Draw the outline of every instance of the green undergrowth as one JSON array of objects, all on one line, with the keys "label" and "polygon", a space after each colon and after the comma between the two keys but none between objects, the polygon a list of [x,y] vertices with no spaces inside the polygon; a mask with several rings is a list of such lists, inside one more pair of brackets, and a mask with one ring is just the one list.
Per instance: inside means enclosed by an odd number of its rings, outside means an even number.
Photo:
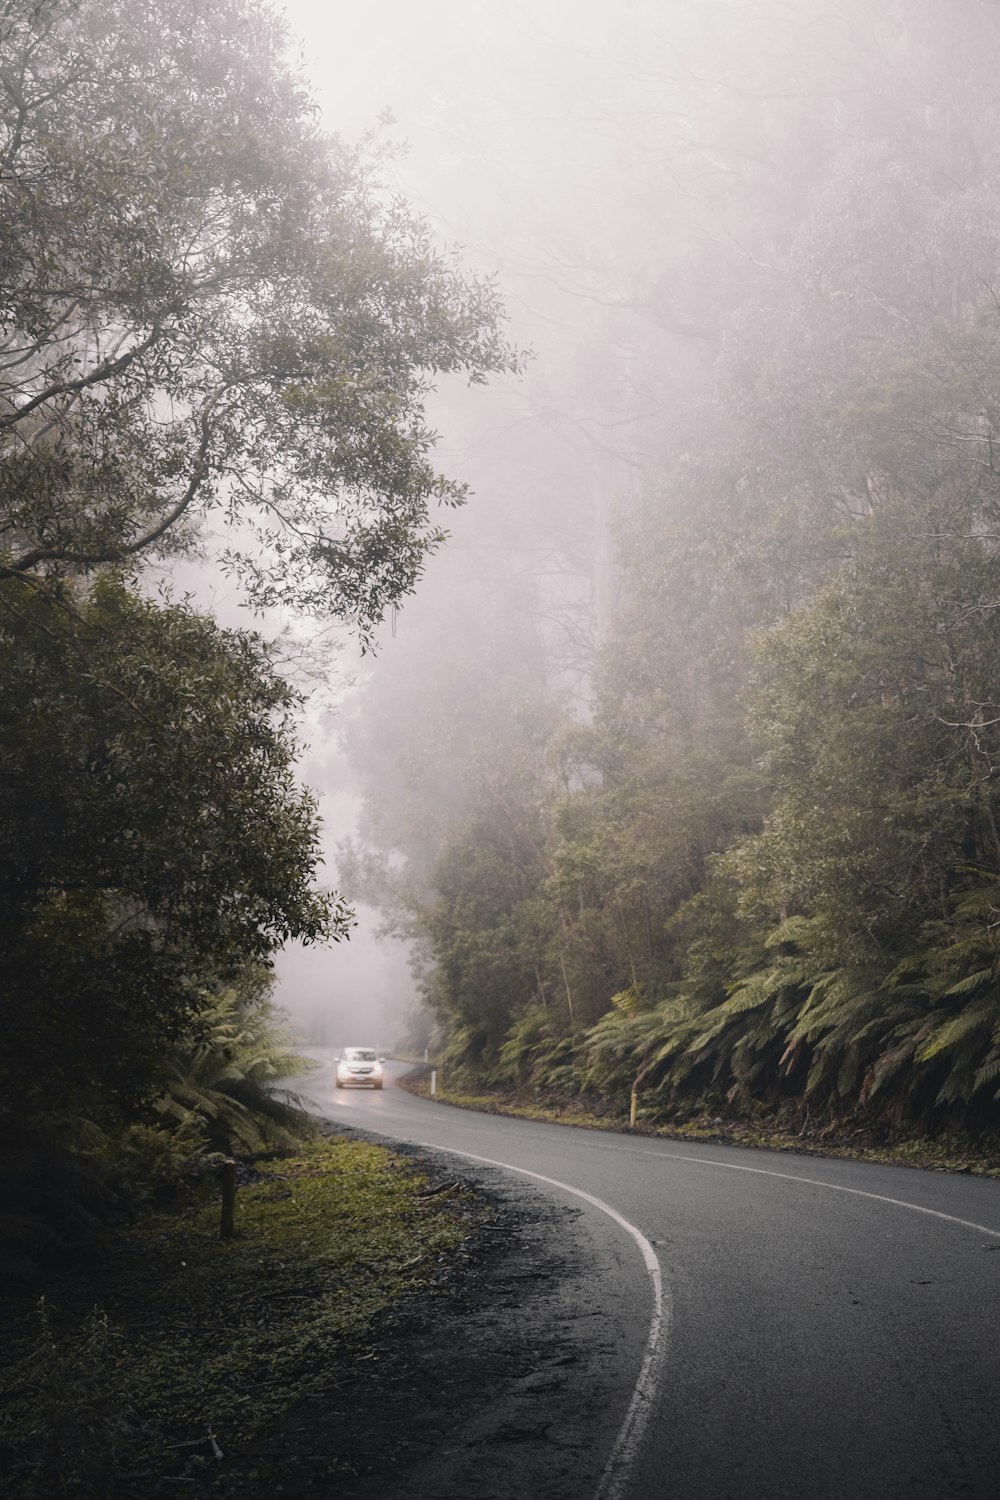
[{"label": "green undergrowth", "polygon": [[[436,1096],[438,1102],[460,1108],[598,1130],[770,1150],[1000,1177],[1000,1138],[976,1143],[955,1134],[940,1138],[898,1134],[894,1136],[857,1122],[820,1122],[803,1128],[788,1128],[780,1122],[762,1117],[751,1122],[706,1115],[667,1124],[655,1118],[654,1108],[640,1104],[634,1130],[628,1125],[627,1100],[618,1110],[589,1108],[581,1101],[540,1097],[529,1098],[502,1091],[472,1093],[442,1088],[438,1080]],[[419,1073],[402,1080],[401,1086],[424,1097],[430,1097],[429,1079]]]},{"label": "green undergrowth", "polygon": [[[284,1454],[278,1483],[259,1456],[285,1416],[304,1400],[349,1382],[361,1363],[378,1359],[378,1331],[387,1313],[409,1295],[426,1289],[466,1236],[469,1204],[460,1189],[428,1196],[426,1180],[412,1164],[379,1145],[329,1137],[291,1155],[257,1162],[237,1191],[237,1235],[220,1240],[218,1200],[145,1219],[85,1264],[52,1275],[41,1303],[35,1295],[0,1298],[0,1459],[4,1495],[13,1500],[74,1496],[96,1500],[166,1494],[254,1497],[297,1491]],[[338,1470],[335,1442],[325,1456],[326,1474]]]}]

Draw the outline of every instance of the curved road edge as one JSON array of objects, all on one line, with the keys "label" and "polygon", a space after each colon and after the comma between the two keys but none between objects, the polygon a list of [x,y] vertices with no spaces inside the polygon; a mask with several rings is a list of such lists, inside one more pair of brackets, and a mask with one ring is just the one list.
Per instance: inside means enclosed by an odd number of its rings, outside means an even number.
[{"label": "curved road edge", "polygon": [[652,1313],[641,1366],[626,1413],[595,1494],[595,1500],[621,1500],[627,1493],[632,1466],[641,1444],[659,1383],[670,1317],[670,1303],[658,1257],[652,1245],[637,1227],[603,1200],[573,1185],[513,1164],[435,1145],[433,1149],[524,1176],[577,1197],[608,1217],[632,1238],[639,1250],[649,1280],[652,1302]]}]

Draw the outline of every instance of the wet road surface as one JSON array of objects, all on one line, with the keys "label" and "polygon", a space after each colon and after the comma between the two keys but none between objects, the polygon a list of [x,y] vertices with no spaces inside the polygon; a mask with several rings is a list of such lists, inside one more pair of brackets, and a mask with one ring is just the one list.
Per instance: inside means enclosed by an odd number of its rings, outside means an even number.
[{"label": "wet road surface", "polygon": [[592,1495],[598,1500],[649,1496],[656,1500],[799,1500],[803,1497],[929,1500],[1000,1495],[1000,1181],[966,1176],[596,1132],[460,1111],[387,1087],[381,1092],[333,1089],[332,1055],[319,1054],[324,1066],[304,1087],[321,1112],[346,1125],[472,1158],[482,1171],[514,1170],[556,1201],[575,1205],[598,1248],[609,1337],[603,1367],[608,1389],[593,1430]]}]

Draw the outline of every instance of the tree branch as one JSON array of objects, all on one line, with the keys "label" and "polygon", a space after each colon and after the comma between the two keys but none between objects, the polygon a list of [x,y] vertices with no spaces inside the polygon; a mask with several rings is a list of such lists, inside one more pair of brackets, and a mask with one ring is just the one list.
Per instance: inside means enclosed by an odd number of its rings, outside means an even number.
[{"label": "tree branch", "polygon": [[60,548],[36,548],[11,565],[0,567],[0,579],[22,576],[43,562],[58,561],[85,568],[120,562],[136,555],[151,546],[176,524],[192,504],[208,472],[208,451],[212,435],[211,416],[218,402],[229,387],[223,385],[204,404],[200,419],[201,437],[190,479],[179,501],[155,526],[131,542],[96,553],[70,552]]},{"label": "tree branch", "polygon": [[113,377],[126,369],[162,336],[162,328],[155,322],[148,336],[118,358],[104,361],[87,374],[73,381],[58,383],[39,393],[14,411],[0,418],[0,432],[13,428],[22,419],[38,407],[60,396],[78,392]]}]

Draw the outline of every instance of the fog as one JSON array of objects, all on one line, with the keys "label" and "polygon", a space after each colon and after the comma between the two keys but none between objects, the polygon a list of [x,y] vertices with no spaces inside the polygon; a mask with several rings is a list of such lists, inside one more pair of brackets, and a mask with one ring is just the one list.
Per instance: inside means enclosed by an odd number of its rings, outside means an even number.
[{"label": "fog", "polygon": [[[508,299],[512,338],[535,356],[527,377],[470,394],[455,388],[438,393],[439,461],[445,472],[469,481],[474,493],[466,510],[449,517],[449,551],[432,563],[419,593],[386,629],[378,658],[356,669],[372,685],[388,670],[409,677],[484,611],[512,615],[528,606],[553,612],[555,636],[574,681],[586,675],[592,655],[597,588],[595,523],[602,507],[629,484],[630,452],[642,423],[628,421],[628,443],[619,441],[618,419],[607,423],[607,388],[618,386],[620,373],[574,368],[590,328],[607,323],[606,299],[626,284],[630,266],[615,250],[628,237],[621,204],[608,201],[609,177],[647,92],[630,56],[659,7],[648,7],[637,37],[603,6],[521,5],[500,12],[490,4],[441,3],[417,6],[396,1],[363,8],[290,5],[285,9],[329,129],[355,139],[370,131],[401,152],[385,169],[390,183],[432,220],[443,244],[457,246],[467,265],[497,275]],[[287,951],[278,959],[279,999],[310,1039],[338,1043],[376,1034],[390,1041],[416,998],[405,945],[379,934],[379,914],[361,903],[352,940],[327,951]],[[334,711],[309,726],[302,776],[321,797],[328,874],[337,879],[337,845],[357,833],[359,806],[349,761],[337,750],[340,720],[352,711],[350,686]],[[649,339],[639,326],[622,335],[637,345]],[[601,173],[603,197],[592,198],[593,173]],[[622,41],[623,57],[608,54],[608,41]],[[623,344],[623,361],[639,357]]]},{"label": "fog", "polygon": [[[668,57],[675,43],[671,19],[662,6],[636,6],[633,18],[606,6],[481,4],[384,1],[367,7],[291,4],[284,8],[328,128],[354,140],[371,131],[401,151],[386,169],[390,182],[433,221],[443,244],[458,246],[466,263],[498,276],[507,296],[513,339],[535,355],[527,378],[485,391],[442,393],[438,405],[441,468],[471,483],[470,507],[449,518],[449,553],[434,561],[420,592],[384,633],[380,656],[357,670],[375,679],[388,662],[407,675],[485,608],[514,612],[526,605],[553,612],[555,643],[576,682],[588,671],[597,619],[601,541],[594,532],[602,508],[631,483],[629,468],[644,422],[607,414],[607,398],[622,404],[622,374],[650,342],[650,331],[624,309],[619,368],[602,373],[578,358],[591,330],[606,328],[613,300],[628,301],[630,194],[615,179],[625,145],[658,102],[637,65],[652,29]],[[277,960],[278,998],[308,1039],[337,1044],[378,1034],[389,1043],[416,1000],[405,944],[379,935],[379,914],[360,903],[351,942],[321,951],[286,950]],[[351,703],[349,685],[336,709],[308,725],[302,775],[321,798],[327,878],[337,882],[337,845],[357,832],[359,806],[349,763],[338,751],[338,722]],[[680,5],[672,20],[686,30],[691,6]]]},{"label": "fog", "polygon": [[[452,540],[430,565],[417,594],[385,627],[378,656],[359,660],[344,646],[332,667],[336,686],[306,722],[302,777],[321,794],[327,874],[351,900],[378,895],[394,865],[409,865],[411,902],[447,832],[475,810],[475,781],[453,769],[472,744],[477,695],[549,693],[577,723],[589,720],[596,655],[617,609],[614,529],[692,442],[732,420],[714,385],[734,328],[778,286],[777,266],[792,245],[837,132],[879,132],[899,102],[886,94],[885,78],[919,91],[927,82],[904,12],[940,43],[937,67],[951,41],[945,6],[808,0],[767,4],[730,0],[606,3],[379,0],[365,7],[298,2],[284,7],[329,130],[392,147],[383,178],[416,206],[474,270],[495,273],[506,295],[513,341],[532,353],[524,375],[473,391],[445,382],[432,398],[440,468],[473,488],[467,509],[447,518]],[[404,942],[378,933],[399,905],[388,895],[379,910],[359,904],[359,927],[349,943],[324,952],[287,952],[279,959],[279,999],[314,1040],[392,1042],[418,997]],[[350,878],[358,881],[358,849],[377,852],[383,874],[352,887],[338,850],[346,838],[355,846]],[[416,798],[427,827],[395,840],[390,826]],[[972,23],[985,8],[965,0],[956,8]],[[423,839],[427,870],[414,852]]]}]

